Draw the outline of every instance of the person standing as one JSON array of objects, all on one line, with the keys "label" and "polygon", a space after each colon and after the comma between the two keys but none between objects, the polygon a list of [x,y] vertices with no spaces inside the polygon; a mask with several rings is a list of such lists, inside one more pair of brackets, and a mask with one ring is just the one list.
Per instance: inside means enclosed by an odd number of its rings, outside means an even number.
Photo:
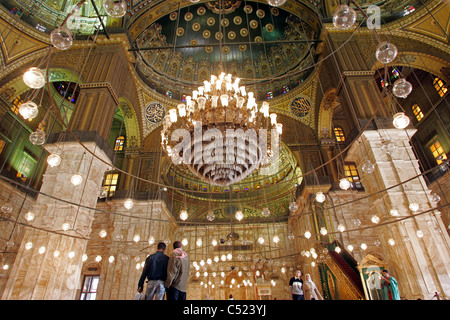
[{"label": "person standing", "polygon": [[164,242],[160,242],[157,246],[157,251],[153,254],[148,256],[145,261],[144,268],[138,283],[138,292],[142,293],[144,282],[146,278],[148,279],[147,286],[147,290],[145,296],[145,300],[153,300],[154,297],[156,301],[157,300],[164,300],[165,289],[164,285],[167,275],[167,269],[169,258],[168,256],[164,254],[166,246]]},{"label": "person standing", "polygon": [[306,274],[305,276],[305,280],[303,283],[304,300],[323,300],[323,298],[316,286],[314,282],[311,279],[311,278],[310,274]]},{"label": "person standing", "polygon": [[291,295],[293,300],[304,300],[303,284],[303,280],[301,278],[301,274],[302,274],[300,270],[296,270],[294,277],[291,278],[289,282],[289,287]]},{"label": "person standing", "polygon": [[189,276],[190,262],[187,253],[182,249],[182,245],[180,241],[176,241],[172,244],[174,249],[169,259],[167,269],[167,277],[165,282],[165,286],[167,291],[167,300],[186,300],[186,294]]},{"label": "person standing", "polygon": [[383,270],[382,272],[381,281],[381,285],[384,297],[384,300],[400,300],[400,295],[399,293],[397,280],[392,276],[391,277],[388,270]]}]

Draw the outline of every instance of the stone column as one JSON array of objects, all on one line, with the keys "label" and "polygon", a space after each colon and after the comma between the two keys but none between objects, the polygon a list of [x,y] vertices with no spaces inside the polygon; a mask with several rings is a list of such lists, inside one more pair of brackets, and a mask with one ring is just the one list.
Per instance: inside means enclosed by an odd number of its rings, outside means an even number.
[{"label": "stone column", "polygon": [[[357,164],[362,183],[367,193],[371,195],[370,199],[369,216],[377,215],[381,219],[380,226],[376,227],[381,243],[382,250],[390,272],[398,280],[401,299],[431,299],[437,291],[443,300],[450,296],[450,240],[438,210],[432,210],[426,213],[421,213],[440,205],[433,202],[430,197],[430,191],[422,177],[415,178],[405,184],[395,186],[420,174],[419,166],[410,144],[410,137],[415,133],[415,129],[400,130],[396,129],[366,130],[357,141],[350,148],[346,159]],[[362,171],[362,166],[365,160],[370,160],[375,166],[375,170],[369,174]],[[388,139],[398,148],[390,155],[386,153],[383,147]],[[419,210],[415,213],[409,209],[409,205],[414,202],[419,205]],[[391,209],[397,209],[400,216],[394,217],[389,214]],[[423,237],[417,237],[417,230],[423,231]],[[394,245],[389,244],[390,239],[395,241]]]},{"label": "stone column", "polygon": [[[100,148],[93,142],[88,142],[84,145],[95,154],[97,158],[87,151],[77,142],[65,142],[45,146],[49,152],[61,152],[62,163],[56,167],[48,167],[43,179],[43,183],[34,207],[35,218],[31,223],[33,227],[27,228],[22,241],[3,294],[2,299],[36,300],[41,299],[62,299],[67,300],[76,299],[76,293],[81,285],[82,256],[85,252],[91,230],[91,226],[95,211],[89,208],[95,208],[104,173],[110,164],[110,160]],[[69,178],[79,169],[84,181],[78,186],[72,185]],[[65,232],[62,227],[64,222],[68,222],[71,227]],[[27,250],[27,243],[32,243],[32,248]],[[79,167],[82,158],[84,163]],[[45,195],[50,195],[60,200]]]}]

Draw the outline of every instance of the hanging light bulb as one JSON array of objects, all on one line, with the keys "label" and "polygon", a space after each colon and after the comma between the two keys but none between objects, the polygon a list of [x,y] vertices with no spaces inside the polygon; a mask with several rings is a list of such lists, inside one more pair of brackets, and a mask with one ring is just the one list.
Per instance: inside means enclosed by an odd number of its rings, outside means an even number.
[{"label": "hanging light bulb", "polygon": [[103,258],[99,255],[97,255],[95,259],[96,262],[100,262],[102,259]]},{"label": "hanging light bulb", "polygon": [[55,252],[54,250],[53,256],[56,258],[60,256],[60,251],[56,250]]},{"label": "hanging light bulb", "polygon": [[140,237],[139,234],[136,234],[135,236],[134,234],[133,241],[137,243],[138,242],[140,241]]},{"label": "hanging light bulb", "polygon": [[344,30],[348,29],[353,26],[356,21],[357,15],[355,11],[351,8],[350,8],[346,5],[340,5],[333,14],[333,23],[335,27],[339,29]]},{"label": "hanging light bulb", "polygon": [[266,208],[263,208],[262,212],[261,212],[264,217],[266,217],[270,216],[271,212],[270,212],[269,208],[265,207]]},{"label": "hanging light bulb", "polygon": [[242,220],[244,216],[242,212],[243,211],[237,211],[235,214],[235,218],[239,221],[241,221]]},{"label": "hanging light bulb", "polygon": [[46,135],[44,131],[39,129],[37,129],[37,130],[31,133],[30,132],[29,138],[30,142],[34,145],[42,145],[45,143],[46,139]]},{"label": "hanging light bulb", "polygon": [[342,232],[345,231],[345,226],[341,224],[339,224],[337,228],[338,230],[338,231]]},{"label": "hanging light bulb", "polygon": [[72,47],[73,41],[73,39],[71,31],[67,28],[63,26],[53,30],[50,34],[50,40],[53,45],[53,46],[59,50],[66,50]]},{"label": "hanging light bulb", "polygon": [[281,6],[286,3],[286,0],[267,0],[268,4],[272,6],[279,7],[277,6]]},{"label": "hanging light bulb", "polygon": [[380,222],[380,218],[376,215],[375,215],[371,217],[371,221],[376,224],[378,224]]},{"label": "hanging light bulb", "polygon": [[375,168],[374,164],[371,163],[370,160],[366,160],[363,165],[362,168],[362,169],[365,173],[369,173],[369,174],[373,172]]},{"label": "hanging light bulb", "polygon": [[437,204],[441,199],[439,195],[435,193],[432,193],[431,196],[431,200]]},{"label": "hanging light bulb", "polygon": [[27,242],[25,245],[25,249],[28,250],[29,250],[33,247],[33,243],[31,242]]},{"label": "hanging light bulb", "polygon": [[104,229],[102,229],[99,233],[99,235],[101,238],[105,238],[107,235],[107,231]]},{"label": "hanging light bulb", "polygon": [[273,241],[276,243],[278,243],[280,240],[279,236],[277,235],[276,234],[273,238]]},{"label": "hanging light bulb", "polygon": [[227,259],[230,260],[232,259],[232,254],[230,253],[228,254],[227,255]]},{"label": "hanging light bulb", "polygon": [[196,243],[198,247],[199,245],[199,248],[202,244],[202,239],[198,238],[200,239],[197,239]]},{"label": "hanging light bulb", "polygon": [[402,78],[397,80],[396,80],[393,85],[392,92],[395,96],[401,98],[405,98],[411,93],[413,88],[411,83],[406,80],[407,79]]},{"label": "hanging light bulb", "polygon": [[47,158],[47,162],[51,167],[55,167],[59,165],[61,162],[61,158],[59,154],[57,153],[51,153]]},{"label": "hanging light bulb", "polygon": [[185,238],[183,238],[181,242],[183,246],[187,246],[188,244],[188,240]]},{"label": "hanging light bulb", "polygon": [[257,241],[258,241],[259,244],[263,244],[265,240],[264,239],[263,237],[259,237]]},{"label": "hanging light bulb", "polygon": [[30,221],[34,220],[35,216],[36,215],[32,212],[30,211],[26,213],[24,217],[26,220],[30,222]]},{"label": "hanging light bulb", "polygon": [[11,204],[12,203],[7,203],[3,205],[2,204],[1,211],[4,213],[8,214],[12,212],[13,208]]},{"label": "hanging light bulb", "polygon": [[386,64],[390,63],[396,58],[398,51],[398,50],[395,45],[392,44],[388,42],[382,42],[378,47],[375,54],[378,61],[384,64]]},{"label": "hanging light bulb", "polygon": [[74,251],[70,251],[68,254],[68,257],[71,259],[75,257],[75,252]]},{"label": "hanging light bulb", "polygon": [[349,180],[346,178],[342,178],[341,180],[340,178],[339,187],[343,190],[347,190],[349,189],[351,185]]},{"label": "hanging light bulb", "polygon": [[414,202],[409,204],[409,209],[414,212],[417,212],[419,209],[419,204],[418,204]]},{"label": "hanging light bulb", "polygon": [[115,261],[115,257],[114,256],[110,256],[108,259],[109,263],[113,263]]},{"label": "hanging light bulb", "polygon": [[327,233],[327,229],[325,227],[321,227],[320,232],[324,237]]},{"label": "hanging light bulb", "polygon": [[82,262],[87,261],[88,258],[87,254],[83,254],[82,257],[82,261],[84,261]]},{"label": "hanging light bulb", "polygon": [[365,251],[367,249],[367,245],[364,243],[362,243],[360,247],[361,247],[361,249]]},{"label": "hanging light bulb", "polygon": [[187,210],[181,210],[179,215],[180,219],[184,221],[188,218],[188,214]]},{"label": "hanging light bulb", "polygon": [[348,251],[351,252],[352,252],[354,248],[353,247],[352,245],[348,245],[347,248]]},{"label": "hanging light bulb", "polygon": [[341,252],[341,248],[340,247],[336,247],[335,250],[335,252],[340,253]]},{"label": "hanging light bulb", "polygon": [[319,192],[321,191],[317,192],[315,198],[317,202],[322,203],[326,200],[324,199],[326,199],[324,194],[322,193],[324,192]]},{"label": "hanging light bulb", "polygon": [[419,230],[417,230],[416,233],[417,237],[422,238],[424,234],[423,235],[423,231]]},{"label": "hanging light bulb", "polygon": [[46,247],[45,246],[41,246],[38,251],[40,255],[41,254],[44,254],[46,250]]},{"label": "hanging light bulb", "polygon": [[67,221],[65,222],[61,225],[61,227],[63,231],[67,231],[69,230],[71,226],[70,222]]},{"label": "hanging light bulb", "polygon": [[123,17],[126,13],[127,9],[127,1],[125,0],[105,0],[103,4],[105,11],[110,17],[115,18],[119,18]]},{"label": "hanging light bulb", "polygon": [[42,70],[36,67],[31,67],[24,73],[23,78],[24,83],[29,87],[33,89],[38,89],[42,88],[45,84],[46,83],[45,76]]},{"label": "hanging light bulb", "polygon": [[399,215],[398,210],[394,209],[391,209],[390,212],[391,215],[394,216],[394,217]]},{"label": "hanging light bulb", "polygon": [[213,212],[211,211],[209,211],[206,217],[208,221],[213,221],[215,218],[215,216]]},{"label": "hanging light bulb", "polygon": [[74,173],[76,174],[73,174],[70,180],[73,185],[76,186],[80,185],[82,183],[83,179],[83,177],[78,173]]},{"label": "hanging light bulb", "polygon": [[309,239],[311,237],[311,233],[308,231],[307,230],[304,234],[305,238]]},{"label": "hanging light bulb", "polygon": [[124,207],[129,210],[133,208],[134,204],[133,200],[129,198],[127,199],[126,199],[124,203]]},{"label": "hanging light bulb", "polygon": [[396,113],[393,118],[393,124],[395,128],[400,129],[404,129],[409,125],[410,121],[409,117],[406,116],[405,113],[401,112],[397,113]]},{"label": "hanging light bulb", "polygon": [[212,245],[215,246],[218,244],[217,240],[215,239],[212,240]]},{"label": "hanging light bulb", "polygon": [[33,119],[37,116],[39,112],[37,104],[31,101],[26,101],[28,102],[22,103],[19,107],[19,113],[24,119],[29,120]]},{"label": "hanging light bulb", "polygon": [[388,241],[388,243],[392,246],[396,245],[395,244],[395,243],[394,239],[390,238]]},{"label": "hanging light bulb", "polygon": [[292,202],[291,202],[289,206],[289,210],[292,212],[294,212],[298,210],[298,206],[296,202],[294,201]]}]

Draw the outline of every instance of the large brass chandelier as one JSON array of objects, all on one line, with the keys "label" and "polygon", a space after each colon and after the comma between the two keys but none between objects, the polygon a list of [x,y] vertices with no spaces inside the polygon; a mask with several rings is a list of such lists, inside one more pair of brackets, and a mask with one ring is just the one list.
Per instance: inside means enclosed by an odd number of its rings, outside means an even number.
[{"label": "large brass chandelier", "polygon": [[269,103],[265,100],[259,108],[252,91],[247,93],[245,86],[239,86],[240,78],[231,79],[233,75],[222,73],[218,76],[212,75],[210,81],[204,81],[204,85],[193,91],[191,96],[186,97],[185,103],[181,103],[175,108],[169,110],[163,121],[163,128],[161,134],[163,148],[174,164],[178,165],[183,163],[203,181],[213,185],[226,186],[239,182],[246,177],[261,165],[267,165],[277,152],[279,145],[279,136],[282,132],[282,124],[276,122],[276,113],[269,114]]}]

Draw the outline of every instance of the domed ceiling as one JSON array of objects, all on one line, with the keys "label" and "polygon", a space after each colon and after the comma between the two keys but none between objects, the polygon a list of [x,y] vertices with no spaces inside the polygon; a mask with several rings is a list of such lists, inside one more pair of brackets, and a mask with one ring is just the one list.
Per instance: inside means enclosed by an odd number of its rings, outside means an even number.
[{"label": "domed ceiling", "polygon": [[[175,99],[180,99],[183,94],[190,95],[193,88],[223,71],[241,79],[241,83],[249,86],[256,84],[261,88],[260,93],[266,94],[264,84],[270,85],[269,89],[278,86],[281,92],[283,85],[295,86],[299,84],[312,72],[315,61],[315,48],[319,42],[320,22],[316,14],[307,6],[297,3],[279,7],[272,7],[265,2],[243,1],[220,1],[200,2],[194,5],[177,2],[168,1],[155,13],[162,12],[166,14],[147,16],[148,20],[147,25],[140,29],[134,25],[143,26],[144,15],[137,19],[129,29],[137,56],[137,70],[148,84],[162,93],[171,90]],[[286,77],[288,73],[293,73],[293,77]]]}]

